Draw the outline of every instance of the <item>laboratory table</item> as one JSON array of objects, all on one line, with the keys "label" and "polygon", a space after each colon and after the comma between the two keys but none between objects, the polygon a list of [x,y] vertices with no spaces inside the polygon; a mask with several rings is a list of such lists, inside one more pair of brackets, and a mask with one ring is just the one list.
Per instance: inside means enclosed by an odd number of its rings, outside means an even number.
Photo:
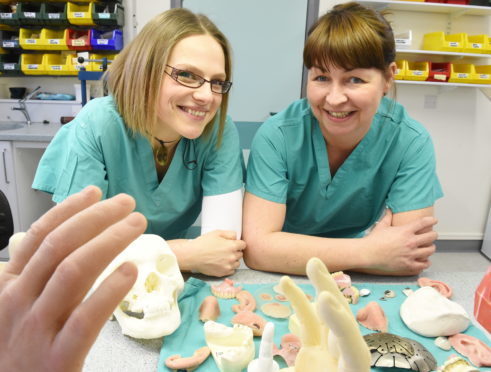
[{"label": "laboratory table", "polygon": [[[122,335],[119,325],[116,321],[108,321],[102,330],[94,346],[87,357],[84,367],[84,372],[139,372],[156,371],[163,339],[147,340],[138,340]],[[453,248],[446,250],[439,250],[432,257],[432,266],[420,275],[445,282],[453,288],[454,292],[452,299],[463,306],[469,314],[473,315],[473,304],[474,292],[491,262],[477,250],[461,250]],[[278,282],[282,275],[261,272],[247,269],[240,269],[230,278],[239,284],[244,283],[271,283]],[[417,277],[387,277],[350,273],[352,280],[355,285],[363,283],[400,284],[416,284]],[[223,280],[217,278],[203,277],[195,276],[213,285]],[[291,276],[296,283],[308,283],[308,279],[304,277]],[[491,342],[491,337],[487,335]]]}]

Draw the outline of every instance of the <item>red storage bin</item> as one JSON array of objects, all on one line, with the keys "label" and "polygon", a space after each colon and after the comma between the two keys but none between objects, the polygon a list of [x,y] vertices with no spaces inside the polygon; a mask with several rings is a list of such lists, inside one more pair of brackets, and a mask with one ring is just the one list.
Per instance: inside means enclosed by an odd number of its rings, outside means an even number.
[{"label": "red storage bin", "polygon": [[431,62],[430,63],[429,70],[429,74],[427,80],[427,81],[440,82],[447,82],[449,78],[450,74],[450,63],[446,62],[439,63]]},{"label": "red storage bin", "polygon": [[68,29],[68,38],[67,43],[68,49],[73,50],[91,50],[90,37],[90,30],[78,30]]}]

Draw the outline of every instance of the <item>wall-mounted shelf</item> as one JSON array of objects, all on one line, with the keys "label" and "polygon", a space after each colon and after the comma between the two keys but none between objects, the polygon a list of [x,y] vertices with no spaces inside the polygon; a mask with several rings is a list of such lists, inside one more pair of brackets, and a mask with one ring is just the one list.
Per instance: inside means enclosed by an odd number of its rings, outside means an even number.
[{"label": "wall-mounted shelf", "polygon": [[363,0],[359,0],[359,2],[378,10],[386,9],[408,11],[431,13],[437,13],[459,15],[468,15],[491,16],[491,7],[481,6],[464,5],[440,3],[406,1],[393,1]]},{"label": "wall-mounted shelf", "polygon": [[469,57],[472,58],[485,58],[483,59],[491,58],[491,54],[466,53],[460,53],[440,51],[422,50],[398,49],[395,51],[399,54],[418,54],[432,56],[445,56],[457,58]]},{"label": "wall-mounted shelf", "polygon": [[396,80],[394,81],[398,84],[402,84],[423,85],[431,86],[450,87],[461,87],[482,88],[491,88],[491,84],[469,84],[459,83],[437,82],[427,81],[405,80]]}]

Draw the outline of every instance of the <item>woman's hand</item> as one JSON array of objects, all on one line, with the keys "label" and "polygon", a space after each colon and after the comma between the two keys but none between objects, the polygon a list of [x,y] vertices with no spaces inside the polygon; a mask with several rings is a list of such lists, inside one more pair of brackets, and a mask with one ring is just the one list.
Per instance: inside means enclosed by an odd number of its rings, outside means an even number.
[{"label": "woman's hand", "polygon": [[388,209],[386,215],[381,219],[367,236],[363,238],[366,242],[367,248],[362,254],[366,257],[366,266],[358,271],[376,274],[401,275],[416,275],[430,266],[429,258],[435,251],[435,247],[434,242],[437,238],[437,233],[431,229],[437,222],[436,218],[428,216],[419,218],[415,220],[399,226],[392,226],[393,213]]},{"label": "woman's hand", "polygon": [[182,253],[187,261],[185,264],[190,270],[199,272],[206,275],[219,277],[232,275],[239,266],[243,255],[243,251],[246,246],[245,242],[241,240],[236,240],[236,233],[232,231],[220,230],[216,230],[189,241],[184,244]]},{"label": "woman's hand", "polygon": [[0,358],[2,371],[80,371],[89,350],[107,319],[135,282],[138,269],[131,263],[122,264],[90,297],[83,301],[94,281],[112,259],[145,230],[147,221],[140,213],[132,213],[136,203],[130,196],[122,194],[101,202],[101,190],[92,186],[72,196],[53,208],[33,224],[25,236],[18,244],[9,262],[0,274]]}]

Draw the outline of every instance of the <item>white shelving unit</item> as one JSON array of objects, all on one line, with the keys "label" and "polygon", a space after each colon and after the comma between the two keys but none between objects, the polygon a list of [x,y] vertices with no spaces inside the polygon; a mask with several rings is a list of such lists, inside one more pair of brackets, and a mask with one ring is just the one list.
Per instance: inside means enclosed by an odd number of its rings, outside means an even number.
[{"label": "white shelving unit", "polygon": [[479,6],[464,5],[440,3],[423,2],[415,1],[395,1],[359,0],[359,2],[378,10],[388,9],[395,10],[420,12],[431,13],[449,14],[453,16],[472,15],[491,16],[491,7]]},{"label": "white shelving unit", "polygon": [[[396,1],[360,0],[359,2],[380,11],[384,10],[408,12],[416,12],[446,14],[449,18],[447,32],[450,29],[452,20],[465,15],[491,17],[491,7],[453,4],[412,1]],[[475,59],[484,65],[491,58],[491,54],[465,53],[446,52],[427,50],[398,48],[397,51],[397,56],[423,56],[444,58],[450,62],[464,58],[469,59]],[[454,87],[491,88],[491,84],[469,84],[441,82],[415,81],[411,80],[397,80],[397,84],[411,84],[427,86]],[[483,91],[489,98],[489,92]]]}]

